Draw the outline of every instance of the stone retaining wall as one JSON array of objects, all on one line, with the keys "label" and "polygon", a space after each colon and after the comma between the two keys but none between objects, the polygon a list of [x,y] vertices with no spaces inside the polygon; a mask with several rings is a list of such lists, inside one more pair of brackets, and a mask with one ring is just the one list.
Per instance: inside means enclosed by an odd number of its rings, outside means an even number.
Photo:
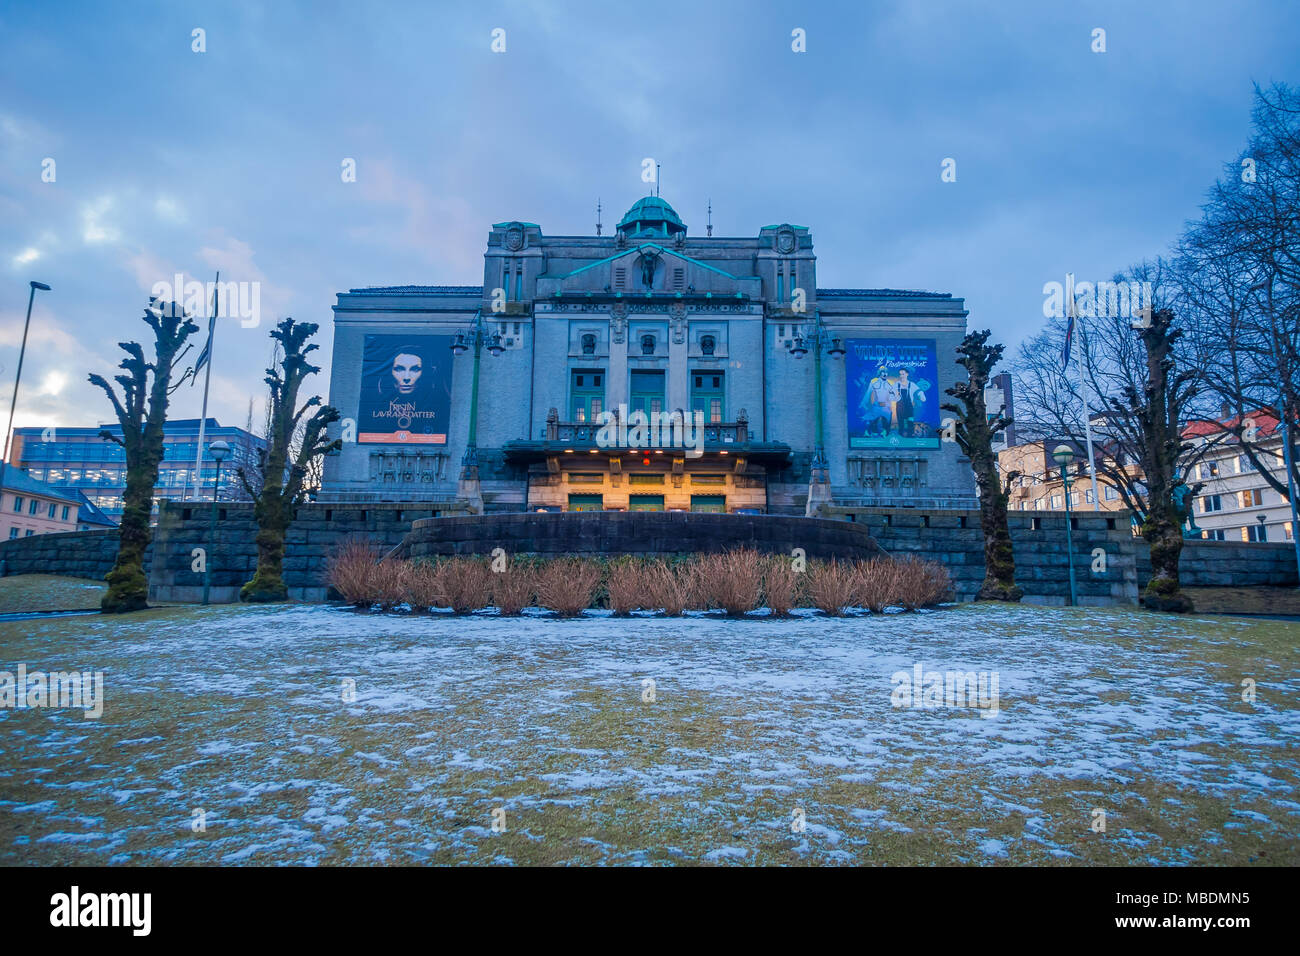
[{"label": "stone retaining wall", "polygon": [[[52,574],[93,579],[103,579],[111,569],[118,551],[118,531],[114,529],[34,535],[0,542],[0,576],[34,573]],[[146,552],[145,567],[149,569],[153,548]]]}]

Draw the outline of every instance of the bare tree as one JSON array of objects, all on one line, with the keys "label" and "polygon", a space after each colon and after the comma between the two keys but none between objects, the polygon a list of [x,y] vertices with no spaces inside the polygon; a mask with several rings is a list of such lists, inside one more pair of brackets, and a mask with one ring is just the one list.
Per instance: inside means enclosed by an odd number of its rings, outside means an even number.
[{"label": "bare tree", "polygon": [[979,495],[986,570],[985,577],[977,596],[981,600],[1019,601],[1025,592],[1015,583],[1015,563],[1008,523],[1009,484],[1020,474],[1012,471],[1005,479],[999,474],[993,438],[1011,424],[1011,420],[1000,413],[995,420],[989,420],[984,393],[992,371],[1001,358],[1005,346],[986,344],[991,331],[967,333],[957,350],[960,357],[956,362],[966,370],[967,379],[946,390],[960,405],[945,403],[941,407],[956,414],[955,438],[962,451],[970,460]]},{"label": "bare tree", "polygon": [[[315,323],[297,323],[286,317],[270,334],[280,348],[280,361],[267,369],[266,381],[270,389],[268,447],[259,454],[258,485],[255,489],[246,468],[237,471],[248,492],[255,497],[255,512],[259,526],[257,568],[253,577],[240,591],[240,600],[256,602],[284,601],[288,594],[282,578],[285,533],[305,492],[305,485],[313,460],[341,446],[341,440],[328,441],[325,437],[326,426],[340,419],[339,412],[314,395],[298,406],[298,395],[305,379],[321,370],[308,362],[307,356],[319,346],[306,343],[319,330]],[[294,436],[301,428],[302,437],[294,450]]]},{"label": "bare tree", "polygon": [[121,399],[104,377],[91,372],[88,380],[106,393],[123,432],[120,438],[105,429],[99,436],[122,447],[126,458],[127,472],[117,557],[106,578],[109,587],[100,605],[105,613],[127,612],[147,608],[148,582],[143,569],[144,556],[151,539],[150,521],[155,487],[164,450],[164,431],[170,395],[187,380],[193,370],[188,370],[172,381],[175,370],[190,347],[184,341],[199,328],[180,306],[152,298],[143,318],[154,334],[155,360],[147,363],[142,346],[136,342],[118,343],[127,356],[118,365],[126,372],[113,377],[122,387]]},{"label": "bare tree", "polygon": [[1223,438],[1217,435],[1194,443],[1186,439],[1187,425],[1209,421],[1213,398],[1204,387],[1207,358],[1193,337],[1177,370],[1174,348],[1183,336],[1170,305],[1181,296],[1164,260],[1139,265],[1116,280],[1150,284],[1152,307],[1136,317],[1115,312],[1097,315],[1083,308],[1074,360],[1083,363],[1084,390],[1062,364],[1066,322],[1053,318],[1044,332],[1021,346],[1017,425],[1022,435],[1047,441],[1062,440],[1081,448],[1087,440],[1083,416],[1093,425],[1097,480],[1114,490],[1132,512],[1151,551],[1152,575],[1141,597],[1146,606],[1163,610],[1191,610],[1191,602],[1178,588],[1178,562],[1182,546],[1181,524],[1190,512],[1191,498],[1202,485],[1192,482],[1196,466]]}]

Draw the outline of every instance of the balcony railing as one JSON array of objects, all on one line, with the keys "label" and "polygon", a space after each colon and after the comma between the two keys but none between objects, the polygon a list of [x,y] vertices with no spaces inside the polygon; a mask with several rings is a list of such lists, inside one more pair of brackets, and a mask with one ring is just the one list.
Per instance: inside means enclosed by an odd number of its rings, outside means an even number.
[{"label": "balcony railing", "polygon": [[[573,444],[595,444],[602,428],[607,428],[606,435],[610,433],[607,426],[588,422],[563,422],[556,420],[546,422],[544,436],[546,441]],[[705,423],[703,427],[703,441],[707,445],[743,444],[753,439],[748,421]],[[668,426],[662,426],[662,431],[667,435],[670,430]],[[658,444],[657,440],[650,444]]]}]

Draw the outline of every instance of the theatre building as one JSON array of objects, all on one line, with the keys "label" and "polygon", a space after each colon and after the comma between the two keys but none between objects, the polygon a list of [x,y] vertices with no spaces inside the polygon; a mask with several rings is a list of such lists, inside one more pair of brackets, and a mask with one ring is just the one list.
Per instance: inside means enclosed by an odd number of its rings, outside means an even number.
[{"label": "theatre building", "polygon": [[816,513],[822,506],[973,507],[971,470],[954,442],[943,440],[941,403],[960,371],[954,356],[967,324],[963,301],[948,294],[864,288],[819,288],[813,237],[807,226],[765,225],[749,237],[695,237],[668,203],[653,195],[634,203],[611,234],[548,236],[537,223],[496,223],[487,236],[483,285],[356,288],[337,295],[330,400],[344,418],[332,431],[345,445],[326,460],[321,501],[401,501],[475,510],[683,510],[794,514]]}]

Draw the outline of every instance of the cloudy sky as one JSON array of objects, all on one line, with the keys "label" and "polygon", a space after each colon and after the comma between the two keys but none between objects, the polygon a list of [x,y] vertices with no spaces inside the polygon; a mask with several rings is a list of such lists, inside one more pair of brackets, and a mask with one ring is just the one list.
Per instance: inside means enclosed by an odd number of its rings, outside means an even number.
[{"label": "cloudy sky", "polygon": [[[1252,83],[1300,82],[1300,5],[1293,1],[1137,3],[752,2],[289,3],[77,3],[15,0],[0,6],[0,395],[9,400],[30,278],[54,286],[37,298],[16,425],[90,425],[112,417],[104,398],[84,382],[88,371],[112,374],[119,340],[148,333],[139,319],[151,288],[175,275],[261,283],[262,327],[221,324],[210,414],[242,426],[251,396],[261,403],[270,324],[286,315],[321,324],[319,392],[327,395],[331,308],[337,292],[366,284],[479,284],[488,225],[511,218],[536,222],[549,234],[593,233],[597,196],[608,227],[647,189],[640,176],[644,157],[662,163],[662,193],[698,235],[711,197],[716,235],[753,235],[764,224],[787,221],[813,229],[821,286],[876,286],[946,291],[965,297],[971,321],[1013,345],[1042,323],[1043,285],[1069,271],[1093,280],[1167,248],[1221,169],[1246,144]],[[198,416],[200,389],[178,392],[173,417]],[[356,183],[341,181],[343,159],[356,160]],[[940,181],[944,159],[956,160],[956,182]],[[505,53],[492,52],[493,30],[505,30]],[[804,30],[807,52],[792,51],[793,30]],[[1095,29],[1105,30],[1105,53],[1093,52]],[[193,52],[195,28],[203,29],[206,52]]]}]

